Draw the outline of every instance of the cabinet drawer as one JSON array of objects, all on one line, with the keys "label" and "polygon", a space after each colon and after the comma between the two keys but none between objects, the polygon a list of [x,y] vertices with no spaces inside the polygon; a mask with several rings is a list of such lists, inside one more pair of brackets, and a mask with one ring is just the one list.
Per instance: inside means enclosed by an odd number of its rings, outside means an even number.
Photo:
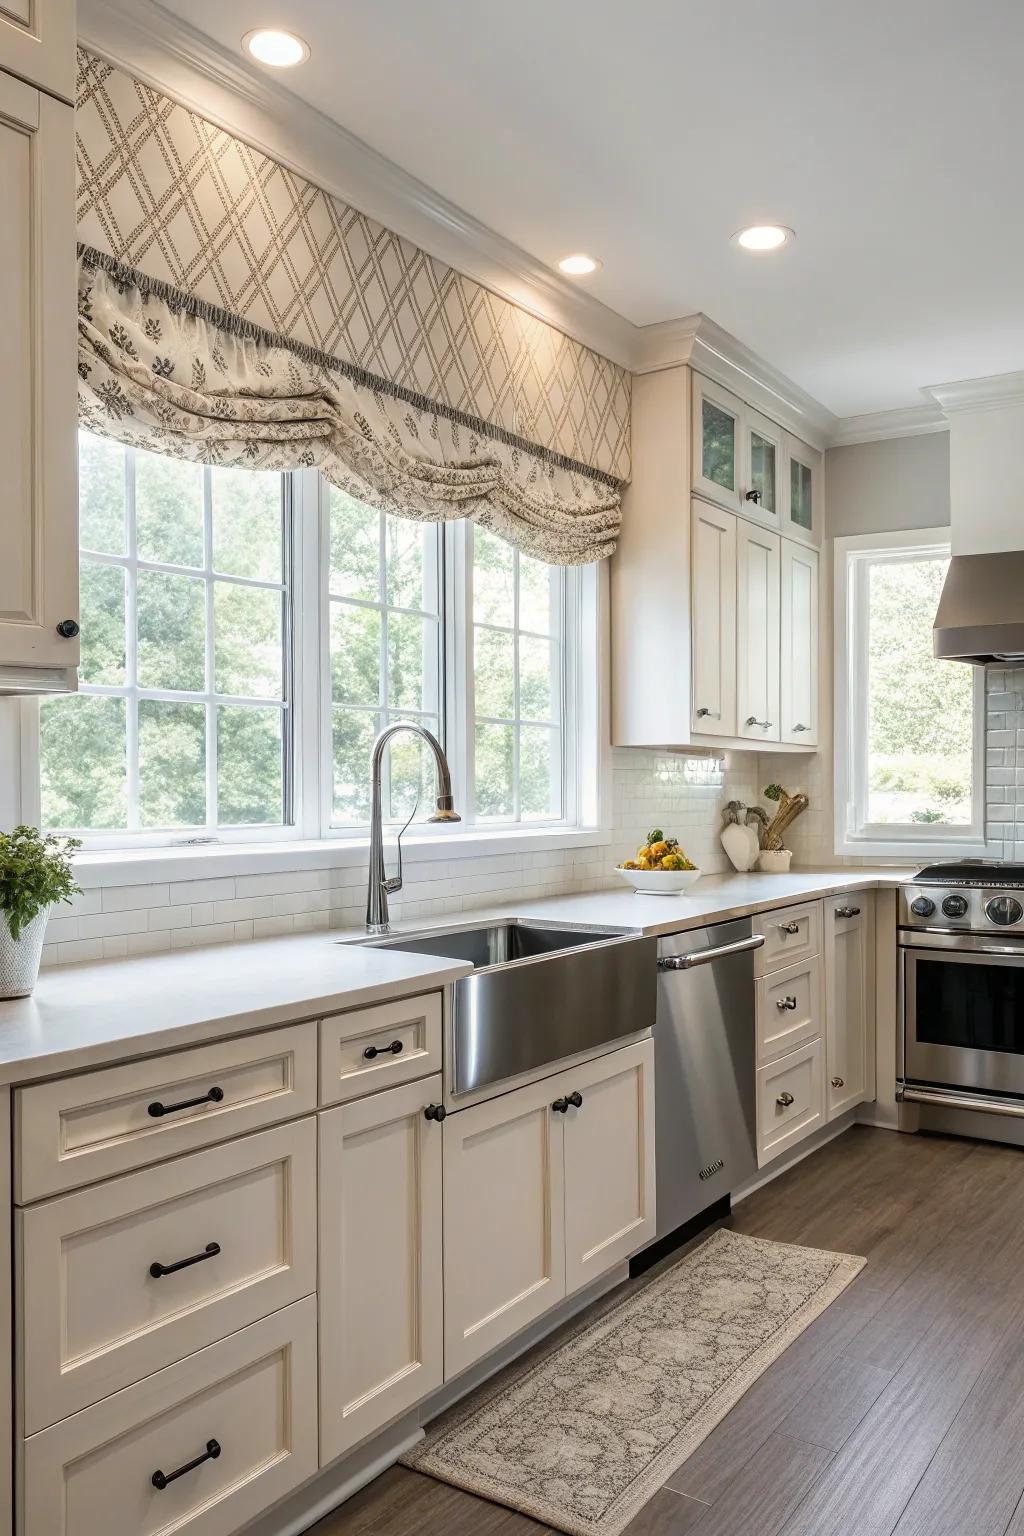
[{"label": "cabinet drawer", "polygon": [[821,959],[816,955],[758,979],[756,1000],[757,1048],[758,1063],[763,1064],[785,1054],[822,1032],[821,1016],[822,982]]},{"label": "cabinet drawer", "polygon": [[[316,1290],[316,1122],[310,1117],[17,1212],[18,1311],[22,1322],[19,1367],[25,1432],[31,1434]],[[153,1274],[153,1266],[171,1267],[169,1273]]]},{"label": "cabinet drawer", "polygon": [[325,1018],[321,1022],[320,1101],[325,1105],[348,1100],[441,1071],[442,993],[434,992]]},{"label": "cabinet drawer", "polygon": [[[21,1445],[20,1536],[163,1536],[230,1536],[317,1471],[316,1372],[316,1302],[311,1296],[27,1439]],[[169,1479],[163,1488],[153,1482],[157,1473]]]},{"label": "cabinet drawer", "polygon": [[755,952],[755,976],[761,976],[821,952],[822,906],[820,900],[757,914],[753,920],[753,933],[765,935],[765,945]]},{"label": "cabinet drawer", "polygon": [[316,1106],[316,1024],[312,1023],[243,1037],[20,1089],[16,1096],[16,1202],[21,1204],[149,1164],[314,1110]]},{"label": "cabinet drawer", "polygon": [[763,1166],[801,1140],[824,1122],[823,1046],[820,1039],[816,1039],[757,1071],[757,1115],[758,1165]]}]

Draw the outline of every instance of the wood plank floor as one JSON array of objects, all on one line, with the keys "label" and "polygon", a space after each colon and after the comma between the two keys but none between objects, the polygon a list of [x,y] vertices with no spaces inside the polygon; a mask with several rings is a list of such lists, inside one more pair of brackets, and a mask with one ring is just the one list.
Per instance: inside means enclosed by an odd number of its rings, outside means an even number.
[{"label": "wood plank floor", "polygon": [[[944,1536],[1024,1536],[1024,1150],[855,1127],[742,1203],[727,1224],[743,1233],[862,1254],[869,1262],[854,1284],[774,1363],[632,1523],[626,1536]],[[314,1528],[315,1536],[410,1536],[428,1529],[452,1536],[546,1536],[547,1526],[397,1466]]]}]

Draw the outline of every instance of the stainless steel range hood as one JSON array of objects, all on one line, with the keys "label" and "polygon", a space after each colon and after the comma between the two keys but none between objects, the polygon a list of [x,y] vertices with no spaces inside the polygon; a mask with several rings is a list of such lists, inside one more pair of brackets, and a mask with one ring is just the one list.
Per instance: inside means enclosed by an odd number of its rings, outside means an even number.
[{"label": "stainless steel range hood", "polygon": [[940,598],[933,629],[934,655],[941,659],[958,660],[980,665],[1010,661],[1016,664],[1024,661],[1024,550],[993,553],[953,555]]},{"label": "stainless steel range hood", "polygon": [[1024,505],[1018,468],[1021,441],[1024,436],[1024,372],[937,386],[927,391],[942,407],[950,427],[950,500],[952,557],[934,621],[933,644],[935,657],[980,665],[1024,661]]}]

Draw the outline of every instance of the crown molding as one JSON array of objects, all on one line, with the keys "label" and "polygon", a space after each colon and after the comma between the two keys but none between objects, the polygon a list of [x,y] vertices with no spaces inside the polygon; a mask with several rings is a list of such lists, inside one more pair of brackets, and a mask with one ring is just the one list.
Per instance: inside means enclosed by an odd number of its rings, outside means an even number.
[{"label": "crown molding", "polygon": [[830,440],[829,447],[845,446],[933,433],[948,430],[948,422],[941,407],[936,401],[912,406],[840,418]]},{"label": "crown molding", "polygon": [[831,442],[840,425],[836,417],[803,389],[703,313],[638,328],[634,372],[641,373],[659,371],[686,364],[735,393],[783,427],[820,450]]},{"label": "crown molding", "polygon": [[436,258],[623,367],[632,368],[638,327],[461,209],[255,67],[220,46],[152,0],[79,0],[77,14],[78,40],[85,47],[406,238]]},{"label": "crown molding", "polygon": [[946,415],[964,412],[978,412],[1024,404],[1024,371],[930,386],[924,390]]}]

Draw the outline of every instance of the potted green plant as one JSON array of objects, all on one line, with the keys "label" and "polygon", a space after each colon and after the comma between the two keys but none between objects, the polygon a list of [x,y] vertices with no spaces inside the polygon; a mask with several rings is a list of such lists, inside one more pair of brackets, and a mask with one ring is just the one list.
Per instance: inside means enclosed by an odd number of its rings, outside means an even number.
[{"label": "potted green plant", "polygon": [[81,845],[79,840],[42,834],[36,829],[21,825],[8,834],[0,832],[0,999],[30,995],[37,980],[47,916],[52,905],[67,901],[80,890],[74,879],[70,855]]}]

